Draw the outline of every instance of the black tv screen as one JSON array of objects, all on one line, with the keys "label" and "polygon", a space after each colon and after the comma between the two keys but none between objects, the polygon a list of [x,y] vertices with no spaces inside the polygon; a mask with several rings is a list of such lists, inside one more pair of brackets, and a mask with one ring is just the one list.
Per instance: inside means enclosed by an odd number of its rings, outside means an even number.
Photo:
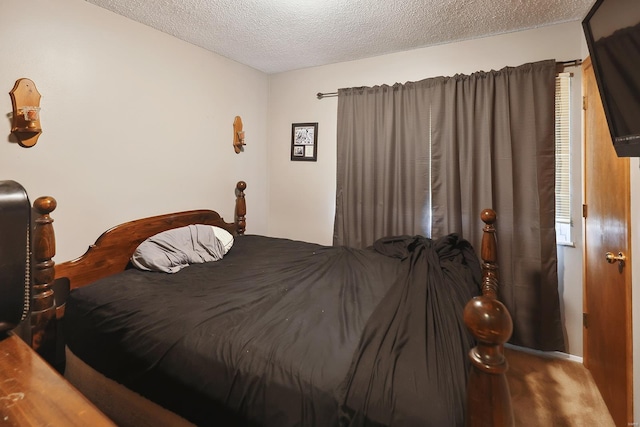
[{"label": "black tv screen", "polygon": [[597,0],[582,23],[597,83],[614,146],[619,157],[640,157],[640,0]]}]

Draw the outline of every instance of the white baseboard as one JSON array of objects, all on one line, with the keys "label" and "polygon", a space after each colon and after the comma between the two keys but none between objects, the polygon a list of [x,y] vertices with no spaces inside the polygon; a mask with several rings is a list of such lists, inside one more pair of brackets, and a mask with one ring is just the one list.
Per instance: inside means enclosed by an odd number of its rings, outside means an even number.
[{"label": "white baseboard", "polygon": [[578,363],[583,364],[583,358],[581,357],[562,352],[556,351],[542,351],[510,344],[506,343],[505,347],[531,354],[542,357],[554,358],[559,359],[567,360]]}]

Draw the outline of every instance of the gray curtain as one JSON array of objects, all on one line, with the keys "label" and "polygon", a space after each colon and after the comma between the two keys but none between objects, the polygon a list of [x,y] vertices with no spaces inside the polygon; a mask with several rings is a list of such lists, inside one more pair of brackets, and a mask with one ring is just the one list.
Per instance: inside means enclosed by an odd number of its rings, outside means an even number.
[{"label": "gray curtain", "polygon": [[386,235],[420,234],[435,238],[457,232],[479,250],[481,237],[480,211],[491,206],[498,214],[498,242],[501,285],[501,298],[510,310],[514,321],[512,343],[543,350],[565,350],[559,305],[555,232],[555,147],[554,143],[555,61],[549,60],[495,71],[436,78],[400,85],[340,90],[338,104],[338,173],[334,243],[363,247]]},{"label": "gray curtain", "polygon": [[338,112],[337,207],[334,225],[334,244],[356,247],[370,246],[377,238],[391,235],[410,234],[429,235],[430,221],[430,193],[429,161],[430,155],[429,108],[430,102],[424,87],[429,82],[420,82],[401,85],[345,89],[339,89]]}]

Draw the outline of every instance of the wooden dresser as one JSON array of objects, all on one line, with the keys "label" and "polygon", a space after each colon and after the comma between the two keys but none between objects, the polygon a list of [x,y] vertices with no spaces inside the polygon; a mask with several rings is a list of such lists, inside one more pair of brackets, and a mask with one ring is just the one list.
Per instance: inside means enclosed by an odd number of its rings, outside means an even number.
[{"label": "wooden dresser", "polygon": [[0,426],[65,426],[99,427],[104,426],[116,427],[114,423],[101,412],[23,341],[15,335],[0,336]]}]

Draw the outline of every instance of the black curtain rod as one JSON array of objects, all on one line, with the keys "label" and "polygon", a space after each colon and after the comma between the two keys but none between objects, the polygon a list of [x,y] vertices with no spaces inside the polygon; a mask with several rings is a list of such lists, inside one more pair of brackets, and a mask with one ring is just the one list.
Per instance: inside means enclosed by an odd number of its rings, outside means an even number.
[{"label": "black curtain rod", "polygon": [[[582,64],[582,60],[580,59],[577,59],[573,60],[556,62],[556,65],[563,68],[576,66],[580,66]],[[317,96],[317,99],[322,99],[326,97],[334,97],[338,96],[338,92],[332,92],[324,93],[318,92],[316,96]]]},{"label": "black curtain rod", "polygon": [[580,59],[576,59],[574,60],[566,61],[556,62],[556,65],[566,67],[580,66],[581,65],[583,61]]},{"label": "black curtain rod", "polygon": [[333,97],[338,96],[338,92],[320,93],[319,91],[317,94],[317,98],[320,99],[322,99],[326,97]]}]

